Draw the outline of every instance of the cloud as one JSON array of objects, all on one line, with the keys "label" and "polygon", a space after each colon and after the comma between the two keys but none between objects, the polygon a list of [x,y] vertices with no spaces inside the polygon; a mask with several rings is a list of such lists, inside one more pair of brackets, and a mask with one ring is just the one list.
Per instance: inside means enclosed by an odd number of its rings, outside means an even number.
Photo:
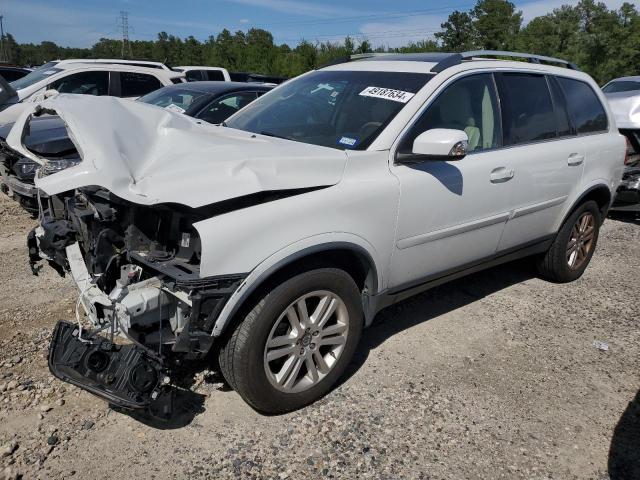
[{"label": "cloud", "polygon": [[373,22],[364,24],[360,27],[361,37],[367,39],[375,46],[381,45],[391,47],[397,47],[405,45],[409,43],[427,39],[434,39],[433,33],[440,31],[440,26],[447,18],[448,14],[439,14],[437,15],[418,15],[393,22]]},{"label": "cloud", "polygon": [[243,18],[239,20],[239,23],[242,24],[246,24],[250,22],[250,20],[246,18]]},{"label": "cloud", "polygon": [[225,1],[243,5],[248,5],[294,15],[317,17],[325,17],[338,16],[348,14],[361,14],[362,10],[355,10],[345,7],[334,7],[326,5],[319,5],[314,3],[295,0],[227,0]]}]

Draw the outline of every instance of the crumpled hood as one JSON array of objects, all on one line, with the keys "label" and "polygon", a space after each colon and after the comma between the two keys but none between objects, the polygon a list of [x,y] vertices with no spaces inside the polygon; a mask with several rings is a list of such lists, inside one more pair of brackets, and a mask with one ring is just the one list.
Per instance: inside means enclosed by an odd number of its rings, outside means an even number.
[{"label": "crumpled hood", "polygon": [[617,127],[624,129],[640,129],[640,91],[631,91],[629,92],[606,93],[605,95],[616,120]]},{"label": "crumpled hood", "polygon": [[344,151],[258,135],[247,132],[201,123],[194,119],[153,106],[112,97],[95,97],[83,95],[58,95],[32,106],[19,117],[7,138],[7,143],[15,150],[41,164],[47,161],[25,148],[21,141],[25,125],[39,107],[57,113],[65,123],[70,137],[83,160],[75,166],[49,176],[36,179],[36,185],[50,195],[94,184],[105,188],[121,198],[140,204],[179,203],[193,208],[264,191],[273,191],[336,185],[342,177],[347,157]]}]

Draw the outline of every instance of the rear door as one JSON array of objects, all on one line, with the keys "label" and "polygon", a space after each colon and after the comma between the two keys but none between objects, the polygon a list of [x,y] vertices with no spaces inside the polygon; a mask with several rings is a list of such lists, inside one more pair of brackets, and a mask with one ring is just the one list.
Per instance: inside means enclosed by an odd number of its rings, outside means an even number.
[{"label": "rear door", "polygon": [[505,151],[509,152],[508,168],[516,173],[509,184],[510,192],[511,212],[497,250],[503,251],[523,246],[529,243],[545,239],[553,233],[557,219],[572,196],[572,191],[579,186],[582,174],[585,150],[576,136],[567,111],[565,98],[562,90],[554,79],[543,74],[524,72],[504,72],[495,74],[501,102]]}]

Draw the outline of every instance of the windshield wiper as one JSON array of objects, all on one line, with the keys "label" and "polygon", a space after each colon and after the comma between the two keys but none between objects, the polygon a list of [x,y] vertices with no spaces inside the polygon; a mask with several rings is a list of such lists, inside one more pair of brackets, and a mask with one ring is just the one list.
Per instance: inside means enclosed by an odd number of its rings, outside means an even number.
[{"label": "windshield wiper", "polygon": [[265,131],[261,131],[260,134],[263,135],[271,137],[273,137],[282,139],[293,140],[289,137],[288,137],[280,135],[270,132]]}]

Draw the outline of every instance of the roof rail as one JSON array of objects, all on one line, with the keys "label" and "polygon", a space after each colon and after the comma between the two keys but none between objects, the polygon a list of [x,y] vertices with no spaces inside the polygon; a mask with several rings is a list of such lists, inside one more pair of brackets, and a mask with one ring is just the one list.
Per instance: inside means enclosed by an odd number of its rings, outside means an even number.
[{"label": "roof rail", "polygon": [[563,65],[572,70],[580,70],[576,65],[566,60],[556,58],[552,57],[527,53],[505,51],[493,50],[477,50],[473,51],[461,52],[462,59],[470,59],[476,57],[504,57],[521,58],[525,59],[529,62],[539,64],[542,62],[549,63],[554,63]]},{"label": "roof rail", "polygon": [[562,65],[572,70],[580,70],[576,65],[566,60],[545,56],[533,54],[516,52],[492,50],[477,50],[458,53],[428,52],[418,53],[407,53],[403,54],[395,53],[373,53],[355,54],[348,57],[336,59],[318,68],[344,63],[351,61],[413,61],[435,63],[435,65],[431,68],[431,72],[438,73],[453,66],[461,64],[463,60],[470,60],[477,57],[506,57],[526,59],[528,62],[538,64],[543,63],[553,63]]}]

